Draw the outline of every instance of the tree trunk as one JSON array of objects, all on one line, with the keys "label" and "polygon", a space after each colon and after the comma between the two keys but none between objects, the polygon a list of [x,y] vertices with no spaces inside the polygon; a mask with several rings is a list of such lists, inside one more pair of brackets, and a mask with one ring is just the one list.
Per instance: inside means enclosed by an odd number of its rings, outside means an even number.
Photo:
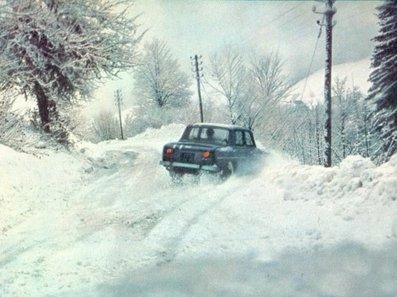
[{"label": "tree trunk", "polygon": [[36,95],[39,112],[42,127],[45,132],[50,132],[49,123],[50,123],[49,108],[49,101],[47,96],[41,85],[37,82],[35,82],[34,88],[34,92]]}]

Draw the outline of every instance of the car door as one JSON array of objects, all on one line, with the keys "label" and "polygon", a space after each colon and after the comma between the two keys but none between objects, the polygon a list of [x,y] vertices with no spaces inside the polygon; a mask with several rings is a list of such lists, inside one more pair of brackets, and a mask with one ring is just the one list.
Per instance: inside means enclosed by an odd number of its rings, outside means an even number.
[{"label": "car door", "polygon": [[246,130],[236,130],[235,132],[235,136],[236,154],[238,159],[240,163],[246,163],[246,161],[252,158],[252,156],[255,152],[256,146],[251,132]]},{"label": "car door", "polygon": [[244,162],[245,158],[246,160],[247,148],[245,144],[245,141],[244,136],[245,138],[244,131],[242,130],[235,130],[235,155],[234,157],[238,163]]},{"label": "car door", "polygon": [[256,146],[252,132],[248,131],[244,131],[244,145],[246,149],[246,157],[251,159],[253,155],[255,155],[257,152]]}]

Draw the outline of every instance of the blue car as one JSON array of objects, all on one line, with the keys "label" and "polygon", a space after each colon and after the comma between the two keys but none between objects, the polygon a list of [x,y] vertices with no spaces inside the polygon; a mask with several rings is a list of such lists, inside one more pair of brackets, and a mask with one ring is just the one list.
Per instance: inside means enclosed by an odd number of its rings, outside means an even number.
[{"label": "blue car", "polygon": [[264,152],[257,148],[252,131],[246,128],[234,125],[229,125],[205,123],[190,124],[186,127],[179,141],[168,143],[163,147],[162,160],[159,162],[170,172],[171,178],[180,177],[186,174],[214,173],[218,174],[221,178],[227,178],[237,170],[243,168],[249,167],[258,162],[258,158],[263,157]]}]

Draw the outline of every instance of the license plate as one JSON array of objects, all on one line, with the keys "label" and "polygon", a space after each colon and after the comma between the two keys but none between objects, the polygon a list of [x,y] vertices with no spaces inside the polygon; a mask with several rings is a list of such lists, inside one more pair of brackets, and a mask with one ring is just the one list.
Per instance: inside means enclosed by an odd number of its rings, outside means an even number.
[{"label": "license plate", "polygon": [[181,156],[181,161],[185,163],[194,163],[194,154],[192,153],[182,153]]}]

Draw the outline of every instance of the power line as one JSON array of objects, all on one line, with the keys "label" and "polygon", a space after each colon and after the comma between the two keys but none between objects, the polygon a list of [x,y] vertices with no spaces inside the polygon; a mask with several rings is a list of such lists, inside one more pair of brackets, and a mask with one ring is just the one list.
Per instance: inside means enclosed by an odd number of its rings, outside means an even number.
[{"label": "power line", "polygon": [[203,77],[206,83],[216,91],[214,92],[218,92],[219,94],[220,90],[218,88],[211,83],[210,83],[206,77],[205,75],[204,77]]},{"label": "power line", "polygon": [[274,22],[287,14],[292,11],[296,9],[301,5],[302,5],[303,2],[302,2],[297,5],[293,7],[282,13],[264,25],[266,26]]},{"label": "power line", "polygon": [[318,44],[321,36],[322,30],[322,25],[324,21],[325,15],[323,15],[323,18],[321,22],[319,30],[319,34],[318,34],[314,49],[309,66],[306,76],[306,78],[304,84],[304,85],[301,96],[301,100],[303,99],[304,93],[306,89],[309,75],[310,75],[312,66],[314,60],[315,54],[317,50]]},{"label": "power line", "polygon": [[291,19],[289,19],[280,25],[278,27],[280,28],[286,25],[287,24],[291,24],[292,22],[293,21],[307,14],[307,13],[308,12],[304,11],[303,12]]},{"label": "power line", "polygon": [[203,89],[204,94],[205,94],[208,99],[212,100],[214,96],[212,93],[211,95],[209,91],[207,91],[205,84],[207,84],[213,88],[213,87],[208,81],[205,75],[201,76],[203,77],[204,81],[201,81],[201,85]]}]

